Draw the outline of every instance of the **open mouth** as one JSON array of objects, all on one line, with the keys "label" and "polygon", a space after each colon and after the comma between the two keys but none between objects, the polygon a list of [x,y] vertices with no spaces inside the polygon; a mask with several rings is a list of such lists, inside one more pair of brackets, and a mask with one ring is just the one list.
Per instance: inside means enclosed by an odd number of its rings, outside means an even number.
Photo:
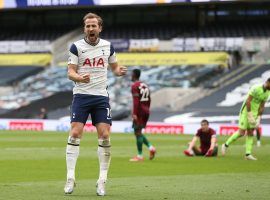
[{"label": "open mouth", "polygon": [[95,37],[95,34],[94,33],[90,33],[90,37]]}]

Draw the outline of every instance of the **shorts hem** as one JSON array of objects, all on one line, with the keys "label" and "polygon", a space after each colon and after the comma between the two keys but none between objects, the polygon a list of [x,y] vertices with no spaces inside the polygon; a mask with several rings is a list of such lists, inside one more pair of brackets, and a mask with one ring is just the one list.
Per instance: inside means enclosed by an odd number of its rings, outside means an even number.
[{"label": "shorts hem", "polygon": [[70,121],[70,123],[75,122],[79,122],[85,125],[86,123],[87,122],[83,122],[78,120],[72,120],[74,121]]},{"label": "shorts hem", "polygon": [[112,123],[113,122],[102,121],[98,121],[100,122],[94,122],[96,123],[92,122],[92,126],[93,124],[94,126],[99,123],[105,123],[110,125],[111,127]]}]

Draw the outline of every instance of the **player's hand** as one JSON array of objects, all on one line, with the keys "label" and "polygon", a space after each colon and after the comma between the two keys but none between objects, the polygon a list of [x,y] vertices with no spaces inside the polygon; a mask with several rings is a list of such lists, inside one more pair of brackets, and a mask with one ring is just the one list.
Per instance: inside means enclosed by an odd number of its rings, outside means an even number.
[{"label": "player's hand", "polygon": [[80,76],[82,77],[81,78],[80,82],[85,83],[89,83],[90,81],[90,74],[84,74]]},{"label": "player's hand", "polygon": [[256,127],[257,129],[260,125],[261,120],[261,116],[258,116],[256,120]]},{"label": "player's hand", "polygon": [[118,76],[121,76],[126,75],[127,71],[127,67],[123,66],[119,66]]},{"label": "player's hand", "polygon": [[136,122],[138,119],[137,115],[132,115],[133,122],[134,120]]},{"label": "player's hand", "polygon": [[212,148],[211,150],[210,148],[205,155],[207,157],[208,157],[212,156],[213,152]]},{"label": "player's hand", "polygon": [[256,121],[252,113],[253,112],[248,112],[247,117],[248,117],[248,121],[251,125],[255,126],[256,125]]}]

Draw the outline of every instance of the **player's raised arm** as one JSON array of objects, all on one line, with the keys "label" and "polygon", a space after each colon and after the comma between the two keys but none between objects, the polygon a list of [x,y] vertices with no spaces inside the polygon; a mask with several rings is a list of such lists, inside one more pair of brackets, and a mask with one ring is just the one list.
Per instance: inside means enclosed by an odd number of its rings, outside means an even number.
[{"label": "player's raised arm", "polygon": [[110,56],[108,60],[108,62],[110,66],[113,73],[117,76],[121,76],[126,75],[127,71],[127,67],[123,66],[122,66],[118,64],[115,52],[113,45],[111,43],[110,48]]},{"label": "player's raised arm", "polygon": [[78,49],[76,45],[74,44],[72,44],[69,50],[68,68],[68,78],[73,81],[76,82],[89,83],[90,79],[90,75],[88,74],[78,74],[77,69],[78,71],[79,57],[78,59],[79,54],[78,53]]},{"label": "player's raised arm", "polygon": [[73,81],[76,82],[89,83],[90,79],[90,75],[88,74],[79,75],[77,72],[77,65],[73,64],[69,64],[68,67],[68,78]]},{"label": "player's raised arm", "polygon": [[118,65],[117,61],[116,63],[110,63],[110,66],[113,72],[116,76],[121,76],[126,75],[127,71],[127,67]]}]

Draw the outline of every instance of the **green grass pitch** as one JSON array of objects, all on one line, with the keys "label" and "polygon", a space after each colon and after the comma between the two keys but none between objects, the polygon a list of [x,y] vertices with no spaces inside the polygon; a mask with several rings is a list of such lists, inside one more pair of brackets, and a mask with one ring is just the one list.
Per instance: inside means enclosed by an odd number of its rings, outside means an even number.
[{"label": "green grass pitch", "polygon": [[[152,161],[148,161],[148,152],[144,146],[145,161],[140,163],[130,163],[128,159],[136,154],[135,139],[132,134],[112,134],[111,138],[112,144],[112,159],[107,186],[107,197],[97,197],[95,193],[95,183],[98,175],[97,144],[97,134],[85,134],[81,143],[80,156],[78,160],[76,172],[77,186],[72,195],[64,195],[63,189],[66,177],[65,152],[67,133],[41,132],[28,132],[0,131],[0,199],[7,200],[73,200],[94,199],[127,200],[133,199],[140,200],[162,200],[185,199],[189,200],[198,199],[202,200],[217,199],[270,199],[270,138],[262,137],[262,147],[254,147],[254,154],[259,161],[244,161],[244,138],[239,139],[236,143],[231,146],[226,157],[211,158],[197,157],[185,157],[182,153],[192,135],[148,135],[149,140],[157,147],[157,157]],[[219,137],[219,145],[228,137]]]}]

